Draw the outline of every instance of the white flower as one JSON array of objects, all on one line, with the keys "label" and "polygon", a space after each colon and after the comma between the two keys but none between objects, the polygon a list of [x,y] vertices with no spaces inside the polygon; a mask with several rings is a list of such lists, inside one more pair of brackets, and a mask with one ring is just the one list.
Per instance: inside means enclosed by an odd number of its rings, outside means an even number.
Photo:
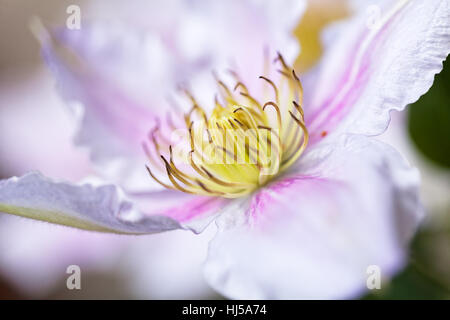
[{"label": "white flower", "polygon": [[[378,265],[386,278],[396,272],[405,262],[405,250],[423,212],[418,196],[418,174],[391,148],[367,136],[381,134],[388,126],[390,109],[400,110],[427,91],[450,50],[449,9],[448,1],[384,1],[380,3],[381,17],[375,27],[367,28],[366,12],[362,9],[351,19],[330,30],[324,56],[315,71],[303,77],[306,83],[304,97],[298,77],[288,64],[295,58],[286,32],[296,21],[281,15],[265,15],[262,5],[253,7],[254,20],[245,15],[239,16],[246,8],[240,1],[232,3],[233,20],[222,7],[220,16],[226,17],[220,29],[210,28],[211,57],[215,57],[214,49],[219,48],[233,57],[232,66],[239,76],[235,81],[236,92],[219,82],[223,98],[216,103],[206,98],[214,96],[208,82],[192,74],[192,70],[175,68],[177,61],[198,61],[196,68],[209,68],[208,59],[194,50],[184,57],[160,56],[155,47],[166,48],[176,36],[169,31],[165,37],[131,34],[122,30],[108,31],[96,27],[73,33],[55,33],[43,39],[45,56],[58,78],[63,95],[82,104],[84,111],[78,142],[90,147],[92,158],[105,169],[103,173],[117,185],[78,185],[56,182],[34,173],[0,182],[0,211],[94,231],[141,234],[188,228],[198,233],[215,218],[219,230],[210,247],[205,269],[207,281],[218,291],[231,298],[323,298],[354,297],[366,288],[366,270],[369,265]],[[275,146],[274,158],[267,156],[263,162],[251,162],[246,150],[237,152],[244,160],[243,165],[189,161],[182,171],[171,159],[170,143],[164,142],[164,130],[172,125],[161,102],[165,85],[178,79],[192,80],[194,92],[200,92],[199,100],[190,99],[194,106],[175,127],[188,129],[190,136],[185,145],[189,153],[194,149],[192,141],[200,140],[205,136],[194,132],[194,111],[200,115],[199,124],[224,128],[225,122],[256,130],[257,139],[249,146],[261,151]],[[166,176],[151,174],[156,181],[168,188],[156,191],[157,183],[147,190],[143,189],[150,181],[141,168],[148,161],[140,146],[147,141],[148,158],[160,153],[165,157],[160,168],[166,169]],[[287,52],[286,63],[279,54],[276,63],[279,73],[264,69],[265,55],[264,45]],[[236,43],[214,35],[234,27],[240,32],[249,34]],[[271,25],[266,22],[285,23],[279,32],[260,32]],[[276,132],[270,143],[259,139],[263,132]],[[150,87],[146,76],[153,72],[160,76]],[[272,89],[270,97],[257,87],[261,84]],[[229,151],[227,146],[212,138],[214,146]],[[212,113],[207,110],[207,102],[215,108]],[[270,106],[277,112],[270,114],[265,106]],[[214,66],[220,66],[220,61],[211,60]],[[275,171],[266,172],[275,163]]]}]

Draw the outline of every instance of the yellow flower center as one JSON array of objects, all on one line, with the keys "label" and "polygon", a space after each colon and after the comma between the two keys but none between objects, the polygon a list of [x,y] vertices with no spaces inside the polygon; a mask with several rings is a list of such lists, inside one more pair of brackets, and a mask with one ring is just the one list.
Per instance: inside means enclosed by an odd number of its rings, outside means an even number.
[{"label": "yellow flower center", "polygon": [[150,144],[144,143],[144,149],[153,167],[162,173],[158,176],[147,166],[148,171],[152,178],[165,187],[194,194],[236,198],[250,193],[290,166],[300,157],[308,142],[308,132],[305,125],[302,104],[303,91],[301,83],[294,70],[288,67],[282,56],[278,54],[276,61],[280,65],[278,86],[266,76],[259,76],[264,83],[263,102],[252,96],[247,88],[236,73],[232,72],[236,83],[232,91],[222,80],[216,78],[221,97],[221,101],[216,97],[215,106],[210,115],[200,106],[190,92],[184,90],[193,105],[190,111],[184,115],[182,125],[175,125],[169,117],[168,126],[172,130],[170,140],[158,124],[149,135]]}]

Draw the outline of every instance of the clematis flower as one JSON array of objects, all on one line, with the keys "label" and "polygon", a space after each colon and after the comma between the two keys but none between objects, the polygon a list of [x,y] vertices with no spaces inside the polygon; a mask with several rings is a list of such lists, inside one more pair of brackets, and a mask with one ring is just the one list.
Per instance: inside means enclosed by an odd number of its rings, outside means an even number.
[{"label": "clematis flower", "polygon": [[[382,14],[376,24],[368,26],[366,13],[363,9],[348,21],[328,31],[324,56],[315,72],[303,77],[308,84],[303,92],[300,77],[290,65],[296,56],[276,54],[272,67],[265,51],[255,52],[254,59],[236,59],[231,86],[219,76],[215,81],[219,95],[207,105],[188,90],[184,90],[192,105],[180,117],[180,112],[159,114],[142,106],[142,101],[130,94],[132,86],[112,77],[115,65],[99,59],[99,52],[90,52],[87,39],[67,34],[55,34],[43,39],[46,59],[56,73],[66,98],[75,99],[84,105],[84,133],[95,132],[95,140],[84,139],[102,159],[129,157],[128,163],[148,163],[148,185],[152,180],[163,187],[157,191],[137,191],[121,176],[113,180],[117,185],[77,185],[54,181],[34,173],[0,182],[0,211],[21,216],[94,231],[139,234],[185,229],[201,232],[214,218],[219,229],[210,246],[205,267],[206,278],[215,289],[231,298],[331,298],[356,296],[366,288],[367,266],[377,265],[387,279],[400,269],[405,262],[407,245],[423,213],[418,196],[418,173],[392,148],[368,136],[381,134],[388,126],[390,110],[401,110],[428,90],[450,49],[449,6],[447,1],[386,1],[379,4]],[[176,141],[176,151],[172,133],[177,129],[188,134]],[[114,57],[113,47],[107,56]],[[228,143],[240,140],[245,144]]]},{"label": "clematis flower", "polygon": [[[261,34],[279,47],[284,48],[285,39],[298,20],[302,8],[294,2],[280,1],[279,14],[285,17],[282,23],[275,23],[272,16],[273,10],[250,2],[231,2],[209,4],[175,1],[170,2],[170,15],[176,23],[161,27],[156,24],[152,12],[160,13],[168,2],[160,3],[155,8],[151,8],[156,2],[134,1],[136,7],[126,6],[120,1],[97,1],[89,4],[88,14],[86,5],[82,6],[83,17],[90,16],[94,10],[96,24],[82,37],[96,39],[85,44],[91,54],[105,52],[105,47],[115,47],[115,72],[129,71],[124,77],[136,87],[140,83],[145,83],[140,93],[146,93],[147,88],[152,88],[151,101],[157,101],[157,94],[154,89],[166,86],[171,90],[175,85],[169,77],[176,69],[176,78],[180,78],[187,72],[190,79],[206,72],[209,78],[211,67],[230,56],[224,52],[227,46],[206,45],[209,34],[198,30],[207,29],[213,34],[222,33],[221,38],[230,47],[245,45],[247,51],[252,51],[252,46],[262,47]],[[53,228],[46,224],[3,216],[0,225],[0,268],[4,277],[27,295],[44,297],[50,289],[65,285],[66,266],[76,263],[85,272],[93,271],[112,272],[119,277],[126,277],[127,281],[121,286],[124,292],[147,298],[198,298],[214,295],[201,277],[201,264],[205,257],[207,244],[214,229],[204,231],[201,236],[181,231],[162,234],[148,238],[125,237],[92,233],[69,228]],[[66,154],[66,144],[59,143],[75,123],[69,123],[51,108],[60,107],[51,91],[51,82],[47,74],[32,79],[34,91],[9,92],[3,115],[2,139],[9,146],[14,143],[24,146],[24,140],[30,140],[30,145],[20,150],[21,157],[15,152],[2,153],[3,165],[8,164],[16,175],[22,175],[24,170],[37,169],[47,175],[61,179],[74,179],[82,163],[73,153]],[[123,68],[131,59],[125,60],[127,53],[134,49],[145,53],[141,56],[149,61],[139,65],[137,70],[130,64]],[[142,20],[156,25],[145,26],[137,35],[124,32],[139,24],[139,18],[135,11],[146,12]],[[106,11],[115,28],[111,28],[111,21],[104,28],[102,14]],[[185,39],[195,40],[196,47],[202,49],[193,51]],[[110,156],[105,159],[114,162],[113,167],[122,160]],[[170,32],[167,42],[162,44],[160,37]],[[167,59],[174,56],[169,63],[164,64],[160,57],[165,55]],[[127,21],[127,28],[122,29],[118,21]],[[148,186],[148,177],[141,175],[144,186]],[[101,162],[100,169],[110,169],[107,163]],[[30,98],[30,94],[41,102],[37,105]],[[99,160],[94,151],[91,155],[95,163]],[[11,121],[18,122],[21,126],[10,126]],[[151,72],[146,72],[141,66],[148,66]],[[243,41],[250,37],[254,38],[254,42]],[[33,265],[33,273],[29,272],[28,265]],[[53,135],[56,130],[61,130],[61,135]],[[242,13],[238,17],[233,13],[237,10]],[[225,34],[223,30],[236,30]],[[23,114],[18,113],[18,103]],[[71,114],[78,114],[76,107]],[[145,167],[137,166],[138,172]],[[35,119],[29,124],[27,118]],[[163,79],[168,81],[162,86]],[[51,161],[43,161],[50,157]],[[256,28],[246,28],[250,25]]]}]

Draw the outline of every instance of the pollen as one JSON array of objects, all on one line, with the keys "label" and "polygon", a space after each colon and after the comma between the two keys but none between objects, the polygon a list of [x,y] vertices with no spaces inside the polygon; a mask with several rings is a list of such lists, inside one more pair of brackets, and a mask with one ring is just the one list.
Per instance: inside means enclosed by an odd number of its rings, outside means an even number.
[{"label": "pollen", "polygon": [[149,163],[146,170],[154,180],[166,188],[193,194],[231,198],[241,197],[254,191],[291,166],[302,154],[308,144],[308,132],[305,124],[302,106],[303,91],[301,83],[294,70],[287,65],[282,55],[278,54],[273,63],[278,67],[272,79],[267,75],[260,76],[261,89],[255,97],[236,72],[230,71],[235,86],[229,86],[216,75],[215,80],[218,90],[211,113],[201,106],[188,89],[182,90],[192,105],[186,113],[168,114],[166,118],[157,123],[148,134],[148,138],[143,144]]}]

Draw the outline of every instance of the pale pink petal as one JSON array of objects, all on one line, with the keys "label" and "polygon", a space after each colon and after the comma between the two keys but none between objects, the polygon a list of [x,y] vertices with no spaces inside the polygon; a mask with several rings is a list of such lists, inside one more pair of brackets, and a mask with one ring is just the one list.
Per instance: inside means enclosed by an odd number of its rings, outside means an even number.
[{"label": "pale pink petal", "polygon": [[334,146],[322,146],[312,151],[303,159],[296,173],[273,183],[253,196],[244,214],[237,212],[218,218],[219,232],[211,244],[206,265],[206,276],[211,285],[220,292],[230,298],[247,299],[349,298],[358,296],[366,290],[367,268],[372,265],[379,266],[383,279],[387,280],[403,266],[406,256],[405,248],[413,233],[422,214],[422,209],[418,197],[418,172],[411,168],[390,146],[359,136],[351,136],[336,142]]},{"label": "pale pink petal", "polygon": [[63,97],[75,107],[79,118],[79,131],[76,138],[77,144],[89,147],[91,159],[97,164],[98,170],[108,178],[134,188],[142,188],[152,182],[146,178],[145,167],[145,157],[141,144],[146,138],[148,133],[155,125],[155,115],[147,106],[152,103],[142,95],[137,95],[136,75],[136,66],[132,70],[129,59],[139,65],[139,57],[146,53],[145,48],[146,42],[133,33],[119,32],[105,33],[102,28],[86,27],[82,29],[56,33],[49,37],[42,36],[44,57],[56,76],[58,86]]},{"label": "pale pink petal", "polygon": [[178,222],[183,228],[188,229],[196,233],[202,232],[206,226],[218,216],[226,212],[232,211],[240,202],[240,200],[234,200],[218,197],[191,195],[180,191],[170,190],[163,190],[154,192],[132,193],[128,196],[136,202],[139,208],[148,215],[162,215],[170,218]]},{"label": "pale pink petal", "polygon": [[117,233],[138,234],[160,232],[180,228],[179,224],[174,220],[168,217],[160,215],[147,216],[137,209],[133,203],[126,199],[120,190],[113,185],[104,185],[94,186],[90,184],[76,185],[63,182],[55,182],[37,173],[29,173],[19,178],[15,177],[5,180],[0,180],[0,211],[11,214],[43,221],[95,231]]},{"label": "pale pink petal", "polygon": [[193,195],[174,190],[165,190],[150,192],[125,194],[116,186],[102,184],[100,180],[92,177],[88,183],[78,185],[62,182],[55,182],[37,173],[29,173],[19,178],[15,177],[5,180],[0,180],[0,211],[11,214],[67,226],[83,229],[103,232],[137,234],[153,233],[177,229],[187,229],[199,233],[218,215],[234,208],[239,202],[224,198]]},{"label": "pale pink petal", "polygon": [[20,175],[33,170],[38,170],[45,175],[60,179],[77,180],[91,172],[88,156],[85,151],[74,147],[72,141],[72,136],[76,128],[69,114],[62,109],[63,102],[54,91],[52,78],[49,72],[40,69],[32,74],[24,72],[14,76],[7,72],[0,82],[0,160],[1,166],[0,170],[3,176]]},{"label": "pale pink petal", "polygon": [[412,0],[410,1],[382,1],[370,6],[365,1],[350,20],[340,23],[325,32],[326,49],[317,73],[313,88],[305,94],[306,99],[305,103],[306,121],[311,133],[311,142],[319,140],[332,132],[343,132],[373,135],[382,133],[389,124],[389,110],[402,110],[408,104],[414,102],[431,87],[435,74],[442,70],[442,62],[450,52],[450,3],[445,0],[434,0],[428,1]]}]

